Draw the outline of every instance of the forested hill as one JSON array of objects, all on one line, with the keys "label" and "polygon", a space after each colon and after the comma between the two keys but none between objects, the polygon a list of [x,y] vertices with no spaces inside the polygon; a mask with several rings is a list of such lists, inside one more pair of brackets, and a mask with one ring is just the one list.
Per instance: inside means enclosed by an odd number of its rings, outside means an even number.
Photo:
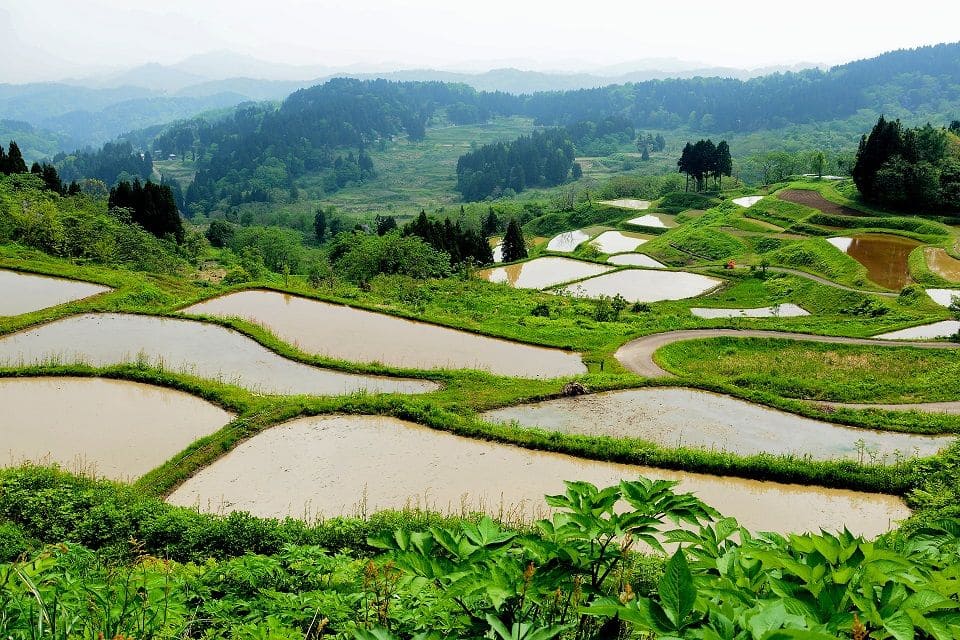
[{"label": "forested hill", "polygon": [[191,210],[207,210],[225,197],[232,204],[269,199],[269,189],[284,185],[294,188],[294,179],[306,173],[315,173],[330,169],[328,189],[334,189],[349,181],[358,182],[374,170],[363,149],[381,139],[406,134],[414,141],[425,137],[427,121],[439,107],[445,107],[456,123],[482,122],[495,113],[507,113],[516,107],[510,95],[495,93],[479,93],[465,85],[431,82],[411,82],[397,83],[380,80],[335,79],[324,84],[294,92],[278,108],[268,105],[257,105],[240,108],[231,117],[212,124],[202,120],[194,120],[172,127],[156,138],[153,149],[177,153],[196,152],[197,174],[186,195]]},{"label": "forested hill", "polygon": [[702,132],[740,132],[840,119],[868,109],[894,116],[960,113],[960,42],[888,53],[876,58],[854,62],[825,71],[815,70],[770,75],[745,81],[719,78],[659,80],[584,90],[516,95],[475,91],[466,85],[437,82],[390,82],[383,80],[336,79],[292,94],[280,105],[241,106],[232,116],[214,123],[194,119],[171,127],[158,137],[152,148],[164,152],[197,152],[198,173],[186,199],[193,210],[208,210],[224,200],[234,204],[265,199],[279,186],[295,190],[294,180],[303,174],[325,172],[325,188],[332,190],[375,171],[362,149],[382,139],[405,133],[415,140],[424,136],[427,120],[441,108],[454,124],[478,122],[496,115],[524,115],[546,125],[566,125],[618,115],[639,127],[670,129],[685,125]]},{"label": "forested hill", "polygon": [[545,124],[566,124],[578,120],[595,120],[606,115],[617,114],[629,117],[636,126],[670,128],[686,124],[707,132],[748,131],[843,118],[863,109],[892,113],[907,111],[933,112],[960,108],[960,42],[892,52],[870,59],[853,62],[824,71],[813,69],[792,73],[774,74],[745,81],[720,78],[671,79],[586,90],[535,94],[525,99],[522,110]]}]

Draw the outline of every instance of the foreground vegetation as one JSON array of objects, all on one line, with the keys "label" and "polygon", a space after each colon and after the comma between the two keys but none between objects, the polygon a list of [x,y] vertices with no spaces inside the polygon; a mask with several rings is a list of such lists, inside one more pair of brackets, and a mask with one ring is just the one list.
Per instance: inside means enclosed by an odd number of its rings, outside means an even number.
[{"label": "foreground vegetation", "polygon": [[38,467],[0,472],[0,581],[0,630],[5,637],[270,638],[485,638],[516,639],[654,637],[824,640],[831,638],[954,638],[960,629],[956,556],[960,550],[960,521],[954,516],[917,524],[869,542],[845,532],[795,535],[751,534],[689,494],[676,494],[669,482],[640,479],[601,489],[585,483],[568,483],[565,494],[546,497],[555,514],[523,530],[506,528],[483,516],[447,521],[416,512],[381,514],[368,521],[338,519],[311,526],[232,515],[226,518],[206,516],[141,497],[128,487],[92,482]]}]

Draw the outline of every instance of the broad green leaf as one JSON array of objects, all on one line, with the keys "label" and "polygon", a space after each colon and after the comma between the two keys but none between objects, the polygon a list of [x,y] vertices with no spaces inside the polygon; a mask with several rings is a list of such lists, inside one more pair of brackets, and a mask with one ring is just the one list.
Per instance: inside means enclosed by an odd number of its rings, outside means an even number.
[{"label": "broad green leaf", "polygon": [[676,631],[682,629],[693,609],[696,599],[696,591],[686,558],[682,550],[678,549],[666,565],[664,574],[659,583],[659,593],[664,612],[673,624]]},{"label": "broad green leaf", "polygon": [[887,631],[897,640],[913,640],[915,636],[915,630],[914,625],[908,614],[902,610],[883,620],[883,628]]}]

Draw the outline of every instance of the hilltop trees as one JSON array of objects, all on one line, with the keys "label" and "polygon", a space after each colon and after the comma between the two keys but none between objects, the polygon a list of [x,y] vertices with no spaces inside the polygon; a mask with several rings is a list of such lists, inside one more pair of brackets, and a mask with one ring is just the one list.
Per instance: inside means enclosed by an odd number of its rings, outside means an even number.
[{"label": "hilltop trees", "polygon": [[184,228],[171,191],[168,186],[155,184],[148,180],[144,185],[137,178],[132,184],[123,180],[110,191],[108,205],[111,209],[124,208],[131,212],[131,221],[157,237],[173,236],[179,244],[184,238]]},{"label": "hilltop trees", "polygon": [[960,210],[960,136],[947,129],[938,129],[929,124],[915,128],[904,128],[899,121],[889,121],[881,116],[869,135],[862,136],[852,173],[853,179],[864,200],[890,207],[915,210]]},{"label": "hilltop trees", "polygon": [[526,258],[528,254],[522,232],[516,219],[511,219],[507,227],[506,233],[503,241],[502,254],[504,262],[511,262]]},{"label": "hilltop trees", "polygon": [[535,132],[529,136],[522,136],[511,142],[489,144],[460,157],[457,164],[457,189],[467,201],[481,200],[487,197],[497,197],[508,189],[518,193],[529,187],[559,185],[567,180],[574,165],[574,146],[568,132],[562,128]]},{"label": "hilltop trees", "polygon": [[715,186],[722,187],[722,175],[730,176],[732,172],[732,160],[728,144],[724,139],[717,146],[709,139],[701,140],[693,144],[687,142],[677,163],[678,171],[686,175],[687,183],[685,190],[689,190],[689,182],[692,177],[694,181],[696,191],[703,191],[706,187],[707,180],[712,177]]}]

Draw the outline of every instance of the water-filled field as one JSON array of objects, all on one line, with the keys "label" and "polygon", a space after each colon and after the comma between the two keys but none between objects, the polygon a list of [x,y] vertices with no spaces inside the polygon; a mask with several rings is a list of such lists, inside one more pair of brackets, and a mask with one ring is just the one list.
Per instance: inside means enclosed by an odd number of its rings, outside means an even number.
[{"label": "water-filled field", "polygon": [[537,427],[559,432],[645,439],[666,447],[686,446],[746,455],[762,454],[808,456],[814,459],[867,459],[867,452],[892,463],[897,456],[931,455],[951,442],[953,437],[935,437],[860,429],[831,424],[775,410],[727,396],[683,388],[649,388],[601,393],[503,408],[484,413],[480,417],[491,422],[515,422],[522,426]]},{"label": "water-filled field", "polygon": [[493,283],[507,283],[517,288],[532,289],[540,289],[571,281],[596,275],[610,271],[612,267],[555,256],[547,256],[502,267],[489,268],[479,271],[476,275]]},{"label": "water-filled field", "polygon": [[58,463],[66,468],[116,479],[135,478],[158,466],[199,438],[217,431],[234,417],[230,413],[201,399],[179,391],[126,381],[94,378],[42,377],[0,379],[0,403],[4,414],[0,427],[0,465],[15,464],[25,461]]},{"label": "water-filled field", "polygon": [[309,299],[271,291],[254,290],[238,292],[185,308],[184,313],[243,318],[268,328],[279,337],[304,351],[353,362],[378,362],[392,367],[425,369],[444,368],[457,369],[464,368],[485,370],[499,375],[519,377],[557,377],[573,375],[587,372],[579,354],[503,340],[374,312]]},{"label": "water-filled field", "polygon": [[0,316],[10,316],[22,314],[111,291],[109,287],[87,282],[29,274],[4,270],[0,270]]},{"label": "water-filled field", "polygon": [[421,380],[352,374],[315,367],[284,358],[242,334],[216,325],[194,321],[127,314],[87,314],[63,319],[0,338],[0,363],[8,365],[81,362],[97,366],[141,362],[266,393],[338,395],[362,391],[373,393],[424,393],[438,389],[437,383]]},{"label": "water-filled field", "polygon": [[588,460],[460,437],[388,417],[372,416],[320,416],[298,419],[263,431],[181,485],[169,498],[169,502],[215,512],[242,510],[261,516],[314,518],[343,514],[370,513],[384,508],[419,507],[459,514],[479,510],[512,518],[528,518],[543,514],[543,495],[563,492],[563,480],[574,478],[603,486],[639,476],[680,481],[679,491],[690,491],[752,530],[797,531],[837,530],[845,526],[853,532],[871,535],[888,530],[910,514],[902,500],[891,496],[672,471]]}]

